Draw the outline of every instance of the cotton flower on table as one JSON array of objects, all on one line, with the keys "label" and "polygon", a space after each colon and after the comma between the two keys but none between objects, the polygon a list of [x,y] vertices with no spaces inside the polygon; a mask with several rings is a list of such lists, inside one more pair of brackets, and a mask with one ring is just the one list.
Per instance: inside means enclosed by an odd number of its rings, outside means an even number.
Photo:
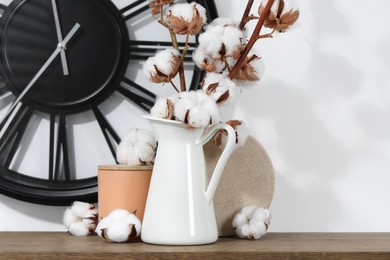
[{"label": "cotton flower on table", "polygon": [[207,20],[206,13],[206,9],[202,6],[194,2],[190,3],[176,4],[170,7],[167,12],[167,19],[168,23],[176,34],[183,35],[185,34],[194,35],[198,34]]},{"label": "cotton flower on table", "polygon": [[118,163],[123,165],[136,166],[148,164],[153,164],[155,156],[157,147],[157,142],[152,131],[145,129],[133,128],[123,137],[120,143],[117,148],[117,152],[116,154]]},{"label": "cotton flower on table", "polygon": [[75,201],[72,206],[66,209],[63,215],[63,222],[69,233],[76,236],[87,236],[93,234],[98,221],[97,218],[98,210],[91,204],[85,202]]},{"label": "cotton flower on table", "polygon": [[116,242],[120,243],[129,241],[132,238],[139,236],[141,232],[141,223],[135,213],[131,213],[122,209],[118,209],[113,211],[106,217],[101,220],[96,228],[95,232],[101,237],[105,239],[110,242]]},{"label": "cotton flower on table", "polygon": [[235,214],[232,224],[238,237],[243,238],[250,240],[255,240],[259,239],[264,235],[265,235],[267,231],[270,224],[271,215],[269,210],[264,208],[255,206],[256,205],[250,205],[252,206],[247,206],[241,209],[241,211]]}]

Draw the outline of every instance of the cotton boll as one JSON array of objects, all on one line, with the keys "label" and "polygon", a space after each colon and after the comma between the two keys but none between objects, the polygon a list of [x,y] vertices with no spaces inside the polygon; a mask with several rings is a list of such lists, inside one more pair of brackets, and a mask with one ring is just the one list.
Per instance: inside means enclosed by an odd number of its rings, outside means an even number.
[{"label": "cotton boll", "polygon": [[127,242],[129,239],[131,232],[131,227],[128,222],[123,219],[118,219],[114,221],[107,227],[107,228],[106,232],[107,238],[113,242],[119,242],[117,243]]},{"label": "cotton boll", "polygon": [[210,99],[210,100],[201,104],[202,107],[207,110],[211,117],[211,124],[215,124],[220,122],[221,120],[221,118],[219,108],[215,101],[212,99]]},{"label": "cotton boll", "polygon": [[107,217],[106,217],[99,221],[99,222],[96,228],[95,227],[95,232],[96,232],[98,236],[102,237],[102,230],[107,228],[113,220]]},{"label": "cotton boll", "polygon": [[143,146],[136,146],[135,148],[137,155],[139,161],[144,164],[150,164],[154,162],[155,153],[156,153],[155,149],[156,147],[141,145]]},{"label": "cotton boll", "polygon": [[127,242],[130,238],[135,237],[140,235],[141,231],[141,223],[134,213],[129,213],[127,210],[119,209],[113,211],[106,217],[101,220],[97,227],[95,231],[98,235],[111,242]]},{"label": "cotton boll", "polygon": [[182,99],[178,99],[174,107],[174,114],[176,119],[180,121],[185,122],[187,114],[188,111],[195,106],[195,104],[191,99],[185,98],[180,98]]},{"label": "cotton boll", "polygon": [[176,4],[170,7],[167,11],[168,14],[172,16],[180,17],[186,21],[190,23],[193,17],[193,7],[191,4],[187,3],[183,3],[181,4]]},{"label": "cotton boll", "polygon": [[167,11],[167,16],[166,14],[168,24],[171,26],[173,32],[180,35],[187,34],[194,35],[198,34],[207,20],[206,11],[204,7],[194,2],[190,3],[191,4],[185,3],[172,5]]},{"label": "cotton boll", "polygon": [[136,232],[136,236],[138,236],[140,235],[142,226],[141,223],[140,219],[134,214],[130,214],[126,216],[125,215],[124,220],[129,224],[133,224]]},{"label": "cotton boll", "polygon": [[142,145],[146,144],[145,146],[149,145],[150,146],[154,148],[156,147],[156,140],[154,135],[153,132],[147,129],[142,129],[138,128],[137,131],[137,139],[135,143],[138,145]]},{"label": "cotton boll", "polygon": [[246,206],[242,208],[240,212],[245,216],[253,216],[254,213],[258,207],[255,205],[248,205],[250,206]]},{"label": "cotton boll", "polygon": [[232,18],[230,18],[221,17],[213,20],[208,26],[212,27],[213,26],[231,26],[237,28],[238,28],[239,24],[240,23]]},{"label": "cotton boll", "polygon": [[252,215],[252,221],[269,221],[270,217],[270,211],[268,209],[262,208],[256,208],[251,215]]},{"label": "cotton boll", "polygon": [[224,43],[226,50],[226,54],[224,55],[229,56],[238,57],[242,48],[242,40],[244,37],[242,31],[234,27],[224,27],[224,32],[222,36],[222,42]]},{"label": "cotton boll", "polygon": [[249,219],[248,221],[247,215],[242,213],[243,212],[240,212],[236,214],[235,215],[232,222],[232,227],[235,229],[239,227],[243,226],[248,223]]},{"label": "cotton boll", "polygon": [[[236,149],[244,145],[249,135],[249,129],[246,125],[244,121],[238,120],[230,120],[226,122],[226,123],[233,127],[236,133],[236,144],[234,148],[235,149]],[[227,133],[222,131],[223,132],[218,132],[214,138],[215,144],[222,149],[226,148],[227,142]]]},{"label": "cotton boll", "polygon": [[153,75],[156,75],[157,73],[155,66],[155,57],[153,56],[151,57],[150,57],[144,62],[143,67],[143,73],[146,79],[149,79],[147,80],[152,81]]},{"label": "cotton boll", "polygon": [[195,128],[199,128],[206,127],[211,123],[211,117],[207,110],[200,106],[195,106],[189,110],[187,121],[186,123],[191,127]]},{"label": "cotton boll", "polygon": [[169,99],[158,97],[154,105],[151,109],[150,112],[151,116],[159,118],[168,119],[169,115],[168,100]]},{"label": "cotton boll", "polygon": [[96,208],[92,205],[88,203],[77,201],[75,201],[72,206],[68,208],[64,211],[63,218],[63,222],[65,227],[66,227],[70,234],[78,236],[85,236],[93,233],[97,223],[97,216],[98,212]]},{"label": "cotton boll", "polygon": [[238,213],[236,213],[233,219],[232,225],[235,230],[236,235],[241,238],[245,238],[249,240],[258,239],[262,237],[267,231],[270,221],[270,214],[268,209],[261,208],[253,205],[242,208]]},{"label": "cotton boll", "polygon": [[169,75],[176,74],[178,67],[179,64],[178,59],[180,58],[180,54],[179,51],[174,48],[169,48],[158,52],[155,56],[155,64],[159,70],[160,71],[166,75]]},{"label": "cotton boll", "polygon": [[91,234],[93,230],[89,229],[83,222],[75,222],[71,224],[68,229],[69,233],[75,236],[87,236]]},{"label": "cotton boll", "polygon": [[127,163],[128,152],[129,150],[127,146],[129,146],[124,143],[125,142],[121,142],[118,146],[116,152],[116,157],[119,164],[126,165]]},{"label": "cotton boll", "polygon": [[222,47],[223,41],[222,42],[222,37],[224,30],[225,29],[221,26],[215,26],[213,27],[209,27],[204,33],[200,34],[199,39],[199,48],[206,54],[215,59],[217,59],[221,57],[220,53],[219,53]]},{"label": "cotton boll", "polygon": [[248,226],[247,233],[248,231],[246,238],[249,240],[255,240],[259,239],[264,235],[266,234],[267,230],[265,223],[257,222],[255,223],[250,223]]},{"label": "cotton boll", "polygon": [[133,128],[125,135],[120,143],[117,148],[116,154],[118,163],[131,166],[135,166],[147,164],[151,164],[154,160],[154,158],[157,146],[157,142],[151,130],[143,129]]},{"label": "cotton boll", "polygon": [[76,216],[72,211],[71,208],[67,208],[64,213],[63,218],[63,222],[66,228],[68,229],[71,224],[75,222],[79,221],[80,217]]},{"label": "cotton boll", "polygon": [[88,203],[79,201],[74,201],[71,207],[72,212],[79,217],[83,217],[89,210],[95,208],[94,206]]},{"label": "cotton boll", "polygon": [[119,219],[121,219],[130,214],[131,213],[126,210],[122,209],[116,209],[112,211],[111,211],[107,217],[114,220]]}]

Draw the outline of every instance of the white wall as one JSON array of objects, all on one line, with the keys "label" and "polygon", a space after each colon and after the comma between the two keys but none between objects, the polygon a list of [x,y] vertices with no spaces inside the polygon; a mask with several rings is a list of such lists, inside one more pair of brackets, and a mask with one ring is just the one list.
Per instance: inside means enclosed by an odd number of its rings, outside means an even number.
[{"label": "white wall", "polygon": [[[276,172],[276,188],[275,197],[271,208],[273,217],[270,231],[296,232],[315,231],[390,231],[390,207],[387,202],[390,197],[390,154],[390,29],[388,25],[387,12],[390,8],[390,2],[382,0],[363,1],[359,0],[297,0],[301,11],[300,27],[291,32],[259,42],[257,46],[266,64],[267,68],[260,87],[244,91],[235,111],[236,116],[246,120],[253,134],[265,147],[271,156]],[[64,207],[46,207],[22,202],[0,195],[0,230],[64,230],[60,220]],[[220,15],[240,18],[246,1],[216,0]]]}]

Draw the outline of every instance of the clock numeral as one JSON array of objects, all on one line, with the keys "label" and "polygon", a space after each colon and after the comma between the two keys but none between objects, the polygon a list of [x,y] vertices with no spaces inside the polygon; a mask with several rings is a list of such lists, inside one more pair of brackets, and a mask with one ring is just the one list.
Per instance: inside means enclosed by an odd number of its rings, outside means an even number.
[{"label": "clock numeral", "polygon": [[69,158],[68,153],[67,134],[67,130],[66,119],[64,115],[59,115],[57,134],[55,130],[56,121],[56,117],[53,113],[50,116],[50,128],[49,161],[49,180],[55,180],[59,181],[63,180],[67,181],[71,180]]},{"label": "clock numeral", "polygon": [[150,109],[154,104],[154,103],[156,96],[155,94],[151,92],[139,85],[133,81],[125,77],[123,80],[122,84],[130,85],[132,87],[131,90],[127,88],[122,85],[118,87],[117,91],[135,103],[140,107],[147,111],[151,110]]},{"label": "clock numeral", "polygon": [[5,9],[8,7],[6,6],[5,5],[0,3],[0,16],[1,18],[3,14]]},{"label": "clock numeral", "polygon": [[96,107],[94,109],[93,107],[93,112],[98,122],[105,139],[113,156],[116,162],[116,148],[117,146],[120,142],[121,141],[119,136],[104,116],[100,110]]},{"label": "clock numeral", "polygon": [[22,138],[32,115],[33,109],[27,107],[21,104],[14,112],[14,116],[10,119],[12,113],[7,116],[0,124],[0,128],[3,133],[0,140],[0,164],[7,168],[9,168],[12,161],[16,153]]},{"label": "clock numeral", "polygon": [[0,76],[0,97],[4,96],[5,94],[10,93],[10,92],[5,83]]},{"label": "clock numeral", "polygon": [[[131,19],[136,16],[149,9],[149,1],[142,0],[138,0],[121,9],[120,12],[121,12],[123,17],[126,21]],[[138,9],[130,12],[127,12],[134,8],[141,5],[142,4],[146,4]]]},{"label": "clock numeral", "polygon": [[[159,49],[160,50],[164,49],[168,47],[172,47],[172,43],[171,42],[155,41],[129,41],[130,49],[130,59],[137,60],[145,60],[156,53]],[[189,47],[185,60],[186,62],[192,61],[192,54],[196,47],[196,43],[189,43]],[[180,42],[179,43],[179,47],[184,48],[185,44],[186,43]]]}]

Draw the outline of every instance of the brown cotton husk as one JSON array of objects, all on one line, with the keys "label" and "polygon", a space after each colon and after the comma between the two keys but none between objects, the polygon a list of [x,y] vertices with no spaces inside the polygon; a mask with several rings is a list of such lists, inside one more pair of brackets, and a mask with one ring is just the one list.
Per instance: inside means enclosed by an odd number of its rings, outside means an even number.
[{"label": "brown cotton husk", "polygon": [[149,5],[150,10],[152,15],[155,16],[161,12],[161,7],[162,5],[156,2],[151,2]]},{"label": "brown cotton husk", "polygon": [[[276,30],[280,32],[284,32],[298,20],[300,12],[297,10],[290,9],[289,11],[285,11],[284,9],[285,5],[283,0],[279,0],[278,7],[276,13],[275,13],[271,11],[269,15],[265,21],[264,24],[265,27]],[[261,4],[258,10],[259,16],[263,12],[264,8],[265,7]]]},{"label": "brown cotton husk", "polygon": [[109,242],[114,242],[112,240],[108,238],[107,232],[107,228],[105,228],[101,230],[103,232],[101,234],[103,238]]},{"label": "brown cotton husk", "polygon": [[246,58],[237,72],[234,77],[234,79],[239,80],[252,81],[256,81],[260,80],[260,79],[256,71],[252,65],[251,66],[250,62],[260,58],[256,55],[252,55],[252,56]]},{"label": "brown cotton husk", "polygon": [[168,75],[167,75],[163,72],[155,65],[154,66],[156,73],[151,73],[151,75],[150,80],[155,83],[168,83],[172,81],[172,80],[177,74],[178,73],[181,62],[180,57],[172,57],[170,64],[172,69],[172,73]]},{"label": "brown cotton husk", "polygon": [[206,94],[210,96],[211,95],[215,92],[216,88],[218,88],[219,84],[218,82],[214,83],[213,83],[208,86],[205,92]]},{"label": "brown cotton husk", "polygon": [[136,237],[137,236],[137,232],[134,224],[130,224],[129,227],[130,225],[130,230],[129,239],[132,238]]},{"label": "brown cotton husk", "polygon": [[171,100],[167,99],[167,104],[168,112],[167,119],[173,119],[174,117],[174,104]]},{"label": "brown cotton husk", "polygon": [[230,95],[229,90],[227,91],[219,97],[216,101],[217,104],[221,104],[225,102],[225,101],[229,99]]},{"label": "brown cotton husk", "polygon": [[167,81],[168,77],[168,76],[164,74],[164,73],[160,71],[156,65],[154,65],[154,66],[156,73],[150,73],[151,77],[150,78],[151,81],[155,83],[162,83]]},{"label": "brown cotton husk", "polygon": [[[222,135],[228,136],[228,132],[224,129],[220,129],[214,136],[213,139],[214,140],[214,144],[218,147],[222,145]],[[237,126],[241,125],[241,121],[239,120],[230,120],[226,122],[225,123],[233,127],[233,129],[236,129]],[[238,138],[237,133],[236,131],[236,143],[238,142]]]}]

